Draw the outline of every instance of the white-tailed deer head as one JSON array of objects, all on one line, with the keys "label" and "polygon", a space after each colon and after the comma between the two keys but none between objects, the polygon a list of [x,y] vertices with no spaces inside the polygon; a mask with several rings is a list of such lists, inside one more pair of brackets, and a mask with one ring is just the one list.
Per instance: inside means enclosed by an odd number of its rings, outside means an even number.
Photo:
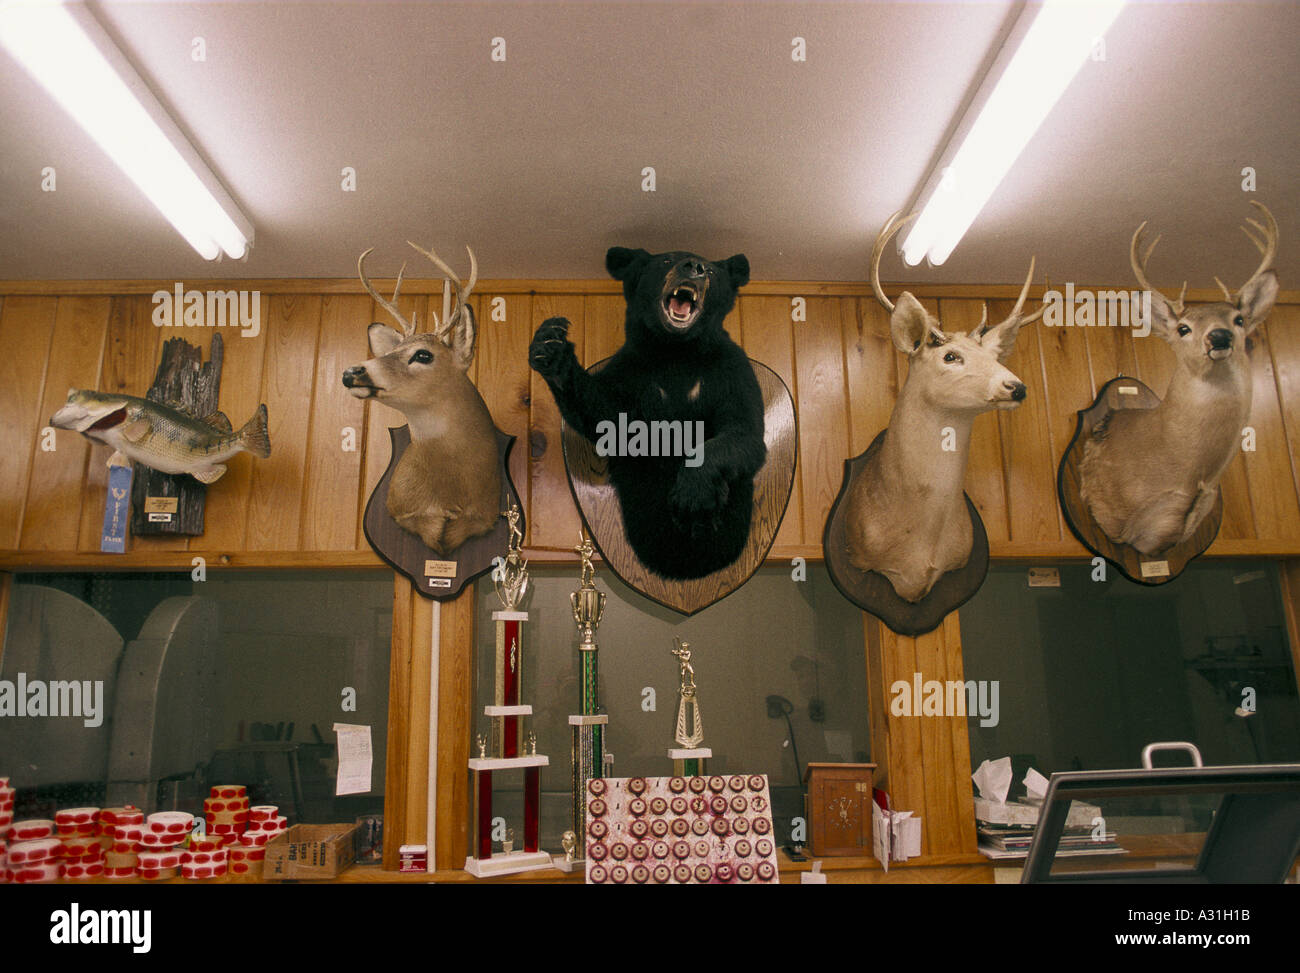
[{"label": "white-tailed deer head", "polygon": [[1140,285],[1151,294],[1150,331],[1170,344],[1177,364],[1161,404],[1153,409],[1112,411],[1086,444],[1080,468],[1080,497],[1099,526],[1112,540],[1131,546],[1144,555],[1158,555],[1192,536],[1217,499],[1220,479],[1238,450],[1242,428],[1249,418],[1253,390],[1246,338],[1266,320],[1280,288],[1273,266],[1278,242],[1277,222],[1265,206],[1252,200],[1264,222],[1248,218],[1242,230],[1263,256],[1256,270],[1235,295],[1216,277],[1225,300],[1186,308],[1186,282],[1176,302],[1168,299],[1147,282],[1146,267],[1159,236],[1143,249],[1145,222],[1137,228],[1130,245],[1131,266]]},{"label": "white-tailed deer head", "polygon": [[473,251],[469,251],[471,270],[468,283],[462,286],[456,274],[434,253],[409,244],[430,260],[456,292],[441,324],[432,312],[433,331],[418,333],[415,322],[403,316],[397,305],[405,264],[399,274],[391,301],[374,290],[363,269],[368,250],[358,259],[359,276],[369,295],[399,323],[401,331],[375,321],[367,329],[373,359],[344,370],[342,382],[355,397],[377,399],[401,411],[408,420],[412,442],[399,461],[390,482],[387,506],[395,521],[439,554],[448,554],[469,538],[492,530],[500,516],[501,483],[495,425],[485,404],[466,373],[473,360],[477,328],[469,298],[478,276]]},{"label": "white-tailed deer head", "polygon": [[891,314],[890,330],[895,346],[908,357],[908,374],[880,446],[850,486],[846,522],[851,564],[862,571],[875,571],[888,578],[899,596],[912,603],[921,600],[943,574],[963,566],[971,553],[972,533],[962,489],[969,450],[970,431],[975,416],[990,409],[1015,409],[1026,396],[1026,385],[1003,364],[1012,351],[1020,328],[1043,315],[1044,306],[1027,315],[1023,310],[1034,273],[1034,261],[1013,309],[1006,319],[990,327],[986,306],[980,325],[967,334],[947,333],[910,292],[903,292],[895,305],[885,295],[879,280],[879,260],[889,238],[913,217],[894,213],[878,236],[871,257],[871,281],[877,299]]}]

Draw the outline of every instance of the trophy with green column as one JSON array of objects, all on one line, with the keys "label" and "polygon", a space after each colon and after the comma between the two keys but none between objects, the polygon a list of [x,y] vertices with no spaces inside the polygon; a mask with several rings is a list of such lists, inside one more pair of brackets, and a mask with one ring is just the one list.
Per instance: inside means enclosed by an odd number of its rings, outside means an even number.
[{"label": "trophy with green column", "polygon": [[570,595],[574,621],[578,628],[580,677],[579,712],[568,717],[572,732],[572,811],[571,828],[563,843],[565,854],[554,859],[556,867],[569,872],[585,866],[583,854],[586,845],[586,810],[587,780],[605,775],[606,752],[604,731],[609,717],[600,712],[598,677],[598,649],[594,632],[601,622],[606,596],[594,586],[593,544],[584,532],[574,550],[581,558],[580,587]]}]

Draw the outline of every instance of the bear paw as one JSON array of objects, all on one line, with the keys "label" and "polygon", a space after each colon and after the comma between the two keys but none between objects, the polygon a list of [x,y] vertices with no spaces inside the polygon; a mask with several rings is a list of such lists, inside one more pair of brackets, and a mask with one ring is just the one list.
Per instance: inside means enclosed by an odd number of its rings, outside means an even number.
[{"label": "bear paw", "polygon": [[714,514],[724,506],[729,494],[729,487],[726,481],[716,469],[706,466],[682,468],[669,495],[669,502],[675,517],[679,522],[683,519],[694,520],[705,514]]},{"label": "bear paw", "polygon": [[570,361],[577,363],[573,343],[566,338],[570,323],[565,317],[555,317],[546,320],[539,327],[530,343],[529,360],[531,367],[545,378],[558,381],[564,374]]}]

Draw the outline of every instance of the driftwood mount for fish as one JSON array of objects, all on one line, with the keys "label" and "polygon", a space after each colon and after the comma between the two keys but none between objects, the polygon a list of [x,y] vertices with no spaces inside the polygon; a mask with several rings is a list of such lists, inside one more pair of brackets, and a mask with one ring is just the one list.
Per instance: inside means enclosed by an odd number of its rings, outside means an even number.
[{"label": "driftwood mount for fish", "polygon": [[[176,535],[197,536],[204,532],[206,486],[188,474],[168,474],[137,464],[132,489],[131,533],[136,536],[157,535]],[[218,411],[223,352],[222,335],[213,333],[209,360],[204,363],[201,349],[180,338],[169,339],[164,344],[155,378],[146,396],[150,400],[172,406],[199,418],[207,418]]]}]

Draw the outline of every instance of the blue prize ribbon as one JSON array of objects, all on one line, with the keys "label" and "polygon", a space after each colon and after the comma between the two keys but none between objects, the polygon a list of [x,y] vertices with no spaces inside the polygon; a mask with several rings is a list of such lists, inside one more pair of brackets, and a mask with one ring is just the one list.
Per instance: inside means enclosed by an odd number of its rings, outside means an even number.
[{"label": "blue prize ribbon", "polygon": [[126,536],[129,519],[133,466],[110,466],[100,551],[112,553],[124,553]]}]

